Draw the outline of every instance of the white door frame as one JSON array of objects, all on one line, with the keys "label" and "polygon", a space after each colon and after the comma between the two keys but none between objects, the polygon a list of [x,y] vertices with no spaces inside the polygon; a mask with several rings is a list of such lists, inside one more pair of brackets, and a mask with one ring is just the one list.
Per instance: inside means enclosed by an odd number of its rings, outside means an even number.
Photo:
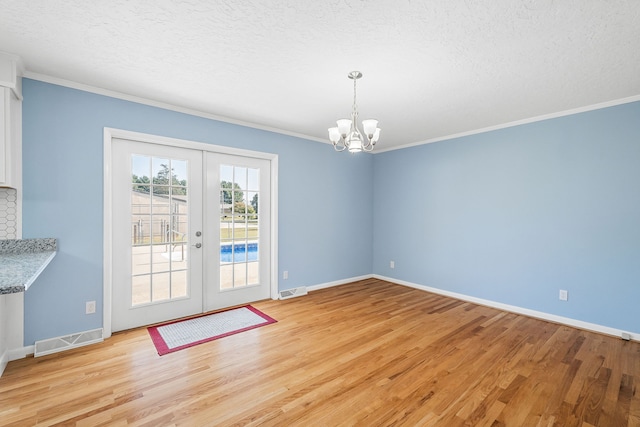
[{"label": "white door frame", "polygon": [[271,164],[271,214],[270,229],[271,234],[270,297],[275,300],[278,293],[278,232],[277,228],[278,220],[278,179],[278,154],[260,152],[173,138],[104,127],[103,154],[104,169],[103,184],[103,312],[103,338],[109,338],[112,333],[112,252],[113,248],[112,239],[112,143],[113,139],[127,139],[135,141],[151,143],[216,153],[235,155],[269,160]]}]

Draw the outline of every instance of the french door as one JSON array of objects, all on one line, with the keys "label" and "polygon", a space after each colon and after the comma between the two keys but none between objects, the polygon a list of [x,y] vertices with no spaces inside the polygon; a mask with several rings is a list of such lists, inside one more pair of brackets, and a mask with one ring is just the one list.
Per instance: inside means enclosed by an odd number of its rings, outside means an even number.
[{"label": "french door", "polygon": [[217,193],[218,197],[208,197],[206,209],[207,227],[206,241],[208,249],[205,253],[205,276],[210,285],[205,288],[205,310],[211,310],[268,298],[270,294],[270,228],[270,176],[269,161],[255,158],[206,153],[207,189],[209,196]]},{"label": "french door", "polygon": [[112,331],[122,330],[267,298],[270,294],[270,164],[268,160],[219,154],[193,149],[114,138],[112,146],[113,240],[112,261]]}]

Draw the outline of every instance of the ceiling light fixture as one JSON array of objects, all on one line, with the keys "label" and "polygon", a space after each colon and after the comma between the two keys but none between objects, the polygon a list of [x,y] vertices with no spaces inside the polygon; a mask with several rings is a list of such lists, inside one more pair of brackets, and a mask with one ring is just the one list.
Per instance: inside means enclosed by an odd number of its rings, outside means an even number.
[{"label": "ceiling light fixture", "polygon": [[362,151],[371,152],[379,138],[381,129],[377,127],[378,121],[374,119],[367,119],[362,121],[364,133],[364,137],[358,128],[357,123],[358,114],[356,100],[356,81],[362,77],[362,73],[358,71],[353,71],[348,74],[349,78],[353,80],[354,87],[353,104],[351,115],[351,119],[343,119],[337,120],[337,127],[333,127],[328,129],[330,139],[336,151],[344,151],[345,149],[353,153]]}]

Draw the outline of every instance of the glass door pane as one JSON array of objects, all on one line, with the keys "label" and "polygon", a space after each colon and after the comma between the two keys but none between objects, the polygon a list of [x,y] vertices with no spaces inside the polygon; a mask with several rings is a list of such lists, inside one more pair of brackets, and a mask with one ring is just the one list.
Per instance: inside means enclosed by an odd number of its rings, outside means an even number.
[{"label": "glass door pane", "polygon": [[186,160],[135,154],[131,154],[131,260],[132,282],[131,303],[132,307],[188,297],[189,291],[187,280],[188,231],[189,199],[188,164]]},{"label": "glass door pane", "polygon": [[259,244],[259,197],[260,191],[259,168],[254,168],[225,164],[221,164],[219,169],[220,183],[220,271],[219,290],[230,290],[260,284],[259,277],[260,251]]}]

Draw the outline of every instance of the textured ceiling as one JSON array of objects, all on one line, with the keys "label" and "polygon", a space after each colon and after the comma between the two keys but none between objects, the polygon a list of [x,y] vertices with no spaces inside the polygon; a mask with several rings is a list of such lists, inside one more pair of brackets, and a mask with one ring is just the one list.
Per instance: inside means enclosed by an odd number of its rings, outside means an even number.
[{"label": "textured ceiling", "polygon": [[351,111],[352,83],[347,77],[349,70],[361,70],[365,76],[357,83],[360,118],[378,118],[383,132],[378,147],[383,150],[577,108],[640,95],[640,1],[636,0],[360,0],[222,0],[121,0],[99,1],[75,0],[0,0],[0,50],[20,55],[28,73],[45,75],[166,103],[264,127],[326,141],[326,129]]}]

